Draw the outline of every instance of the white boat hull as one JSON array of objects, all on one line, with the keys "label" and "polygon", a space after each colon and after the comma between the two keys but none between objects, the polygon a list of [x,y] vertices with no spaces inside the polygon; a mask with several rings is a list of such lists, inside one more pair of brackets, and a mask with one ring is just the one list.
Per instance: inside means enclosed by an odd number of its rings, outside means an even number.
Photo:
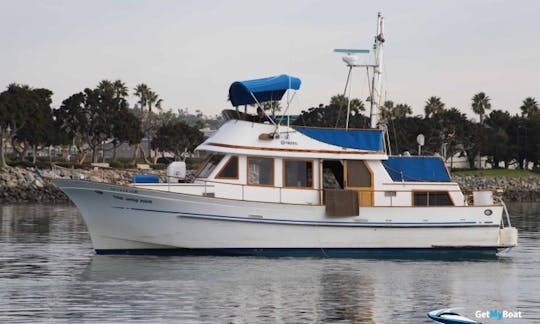
[{"label": "white boat hull", "polygon": [[[56,185],[60,187],[78,207],[88,227],[96,253],[151,253],[181,250],[239,254],[295,255],[300,254],[348,254],[354,252],[409,251],[457,251],[494,252],[498,249],[507,247],[500,239],[501,206],[463,207],[361,207],[359,216],[340,218],[326,216],[324,206],[312,206],[243,201],[165,192],[75,180],[55,180]],[[484,213],[489,208],[493,213]]]}]

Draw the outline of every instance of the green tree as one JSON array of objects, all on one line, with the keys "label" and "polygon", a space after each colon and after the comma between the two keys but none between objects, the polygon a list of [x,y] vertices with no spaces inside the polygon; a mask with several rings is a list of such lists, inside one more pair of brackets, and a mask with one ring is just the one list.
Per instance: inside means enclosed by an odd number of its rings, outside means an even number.
[{"label": "green tree", "polygon": [[[156,121],[156,115],[152,111],[153,107],[160,111],[162,110],[162,104],[163,100],[159,98],[159,96],[145,84],[141,83],[134,88],[134,94],[138,99],[138,104],[140,109],[139,116],[141,123],[143,134],[149,139],[153,138],[160,125]],[[134,153],[134,160],[135,162],[140,152],[146,163],[150,163],[151,153],[151,149],[149,146],[148,159],[146,156],[141,143],[136,146]]]},{"label": "green tree", "polygon": [[203,135],[198,128],[189,125],[181,121],[173,121],[160,127],[157,132],[151,143],[153,149],[158,149],[163,152],[170,152],[174,154],[175,159],[179,159],[184,151],[192,151],[204,140]]},{"label": "green tree", "polygon": [[532,117],[533,115],[538,113],[539,111],[538,103],[536,102],[535,98],[529,97],[527,97],[523,102],[522,106],[520,108],[522,112],[522,116],[525,117]]},{"label": "green tree", "polygon": [[445,109],[445,104],[442,102],[440,97],[432,96],[426,101],[424,110],[425,112],[425,118],[430,118],[437,114],[442,113]]},{"label": "green tree", "polygon": [[402,104],[398,104],[394,107],[393,114],[393,118],[403,118],[412,115],[412,109],[408,104],[400,103]]},{"label": "green tree", "polygon": [[395,109],[393,101],[388,100],[388,101],[383,102],[385,103],[380,107],[380,120],[386,122],[391,120],[394,119],[394,109]]},{"label": "green tree", "polygon": [[[317,127],[336,127],[340,126],[344,128],[346,119],[345,116],[347,108],[347,98],[342,95],[336,95],[331,98],[329,106],[321,104],[317,107],[312,107],[305,111],[302,111],[295,124],[298,125]],[[366,110],[363,103],[360,99],[353,98],[355,99],[351,99],[351,115],[349,121],[349,127],[354,128],[366,128],[369,124],[369,119],[361,114],[361,112]]]},{"label": "green tree", "polygon": [[[82,92],[73,95],[63,101],[61,106],[55,113],[61,129],[65,131],[72,138],[76,138],[75,142],[78,150],[81,155],[79,163],[83,162],[88,152],[87,147],[92,151],[92,161],[97,163],[98,155],[98,149],[106,140],[114,138],[118,140],[125,140],[119,129],[125,129],[129,126],[124,122],[129,121],[129,113],[127,101],[115,87],[113,83],[104,79],[95,89],[86,89]],[[137,124],[132,127],[138,127]]]},{"label": "green tree", "polygon": [[405,104],[398,104],[394,106],[393,101],[385,101],[381,108],[380,115],[381,120],[386,121],[394,120],[394,119],[407,117],[407,116],[412,114],[412,109],[409,105]]},{"label": "green tree", "polygon": [[479,115],[480,123],[481,124],[483,124],[483,118],[487,110],[491,109],[491,106],[490,99],[484,92],[480,92],[476,94],[475,94],[472,99],[472,109],[475,114]]},{"label": "green tree", "polygon": [[514,158],[515,154],[515,145],[512,145],[510,136],[507,131],[511,128],[511,117],[509,113],[501,110],[493,110],[484,121],[485,124],[488,128],[487,145],[484,153],[489,156],[495,168],[498,168],[500,162],[504,162],[504,167],[507,169],[510,163]]},{"label": "green tree", "polygon": [[20,160],[24,159],[29,149],[34,148],[34,162],[38,145],[45,145],[51,142],[52,126],[51,98],[52,94],[51,90],[40,88],[34,89],[26,85],[10,84],[6,90],[0,94],[0,162],[1,166],[6,166],[5,155],[5,139],[11,140],[12,147],[18,154]]},{"label": "green tree", "polygon": [[392,146],[392,151],[402,154],[406,151],[413,154],[417,153],[418,143],[417,145],[416,139],[417,135],[421,133],[428,136],[430,135],[426,131],[428,128],[429,122],[426,120],[417,116],[413,117],[404,117],[396,118],[391,124],[389,128],[389,141]]}]

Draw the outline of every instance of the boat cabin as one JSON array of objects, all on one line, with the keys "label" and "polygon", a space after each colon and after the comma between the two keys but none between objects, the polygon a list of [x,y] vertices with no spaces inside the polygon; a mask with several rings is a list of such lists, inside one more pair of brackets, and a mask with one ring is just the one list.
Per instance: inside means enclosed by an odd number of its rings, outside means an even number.
[{"label": "boat cabin", "polygon": [[[196,172],[194,183],[188,184],[136,185],[141,187],[234,200],[288,204],[325,206],[329,215],[349,215],[358,214],[359,207],[422,206],[462,206],[466,203],[457,183],[452,182],[442,160],[437,157],[388,156],[385,149],[383,129],[339,129],[290,126],[283,118],[278,122],[271,118],[262,123],[247,113],[247,105],[260,106],[261,102],[280,100],[288,89],[298,90],[301,84],[300,79],[286,75],[267,78],[234,82],[229,89],[229,98],[236,110],[226,110],[224,116],[228,121],[195,150],[208,153],[208,157]],[[242,104],[245,108],[244,113],[238,110]]]}]

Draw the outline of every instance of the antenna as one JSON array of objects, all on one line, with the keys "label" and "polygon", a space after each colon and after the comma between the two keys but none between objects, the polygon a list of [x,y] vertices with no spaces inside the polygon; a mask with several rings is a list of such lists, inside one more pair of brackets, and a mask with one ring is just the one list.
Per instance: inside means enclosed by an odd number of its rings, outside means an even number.
[{"label": "antenna", "polygon": [[334,52],[341,53],[345,53],[347,54],[341,58],[347,64],[345,65],[349,68],[343,95],[345,97],[347,93],[347,89],[349,86],[349,93],[347,101],[347,109],[346,126],[346,130],[348,130],[349,121],[350,113],[350,109],[351,99],[350,101],[351,91],[350,83],[351,79],[351,74],[353,67],[358,67],[363,65],[358,64],[359,58],[357,55],[353,55],[353,53],[369,53],[369,50],[363,49],[334,49]]},{"label": "antenna", "polygon": [[358,64],[359,57],[353,54],[370,53],[370,50],[362,49],[335,49],[334,52],[347,54],[342,58],[348,68],[349,68],[347,78],[343,95],[346,96],[348,86],[349,90],[347,113],[346,129],[348,129],[348,125],[350,112],[350,99],[351,91],[349,86],[352,69],[354,67],[366,67],[368,70],[368,77],[369,75],[369,68],[373,69],[370,91],[370,128],[376,128],[378,120],[378,115],[382,97],[381,92],[382,85],[381,78],[382,78],[383,50],[382,46],[385,41],[383,35],[384,19],[381,13],[379,11],[377,19],[377,30],[373,46],[373,50],[375,55],[375,64]]},{"label": "antenna", "polygon": [[381,93],[382,84],[381,79],[382,74],[383,54],[383,48],[382,46],[385,41],[383,34],[384,24],[384,18],[379,11],[377,19],[377,31],[374,42],[373,48],[375,55],[376,62],[373,67],[374,71],[373,75],[371,91],[370,112],[370,128],[376,128],[377,124],[377,119],[382,96]]}]

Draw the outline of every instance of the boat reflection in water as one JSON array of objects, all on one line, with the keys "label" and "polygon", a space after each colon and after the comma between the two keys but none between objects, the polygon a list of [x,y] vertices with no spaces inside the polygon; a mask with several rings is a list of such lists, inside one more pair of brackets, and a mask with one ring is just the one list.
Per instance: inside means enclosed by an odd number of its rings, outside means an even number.
[{"label": "boat reflection in water", "polygon": [[[126,299],[134,305],[141,304],[157,313],[162,309],[172,318],[177,316],[198,321],[241,322],[321,322],[388,323],[398,319],[403,323],[408,319],[423,319],[428,311],[439,305],[458,303],[469,306],[468,314],[478,309],[493,307],[494,302],[489,296],[496,296],[498,303],[514,306],[517,302],[517,283],[518,271],[511,259],[501,259],[489,261],[428,261],[378,260],[286,258],[212,257],[98,256],[93,257],[92,261],[80,279],[88,284],[90,294],[94,294],[101,286],[104,290],[100,297],[105,299],[104,304],[111,302],[111,307]],[[484,288],[485,283],[502,277],[506,278],[503,282]],[[445,269],[444,280],[441,279],[440,267]],[[122,287],[116,294],[114,286]],[[465,265],[467,275],[462,274]]]}]

